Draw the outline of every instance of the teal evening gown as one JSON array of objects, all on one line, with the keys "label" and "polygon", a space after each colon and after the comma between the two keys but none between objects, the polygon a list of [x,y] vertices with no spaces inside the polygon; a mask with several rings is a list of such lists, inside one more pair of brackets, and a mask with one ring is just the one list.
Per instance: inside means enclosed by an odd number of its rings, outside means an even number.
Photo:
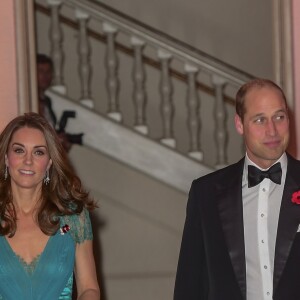
[{"label": "teal evening gown", "polygon": [[[60,228],[55,235],[50,237],[42,253],[29,264],[28,264],[19,256],[13,251],[8,242],[6,237],[0,235],[0,299],[7,300],[72,300],[73,274],[76,243],[81,243],[87,240],[92,240],[92,230],[88,211],[84,209],[80,215],[64,216],[60,218]],[[61,230],[67,224],[70,230],[62,234]]]}]

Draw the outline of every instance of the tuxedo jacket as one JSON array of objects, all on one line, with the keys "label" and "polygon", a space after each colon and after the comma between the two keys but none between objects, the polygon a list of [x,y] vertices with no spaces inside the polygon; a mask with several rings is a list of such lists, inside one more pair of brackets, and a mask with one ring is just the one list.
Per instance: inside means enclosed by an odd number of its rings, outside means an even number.
[{"label": "tuxedo jacket", "polygon": [[[244,158],[237,163],[195,180],[192,184],[187,207],[187,213],[180,252],[174,294],[174,300],[246,300],[246,291],[247,287],[243,219],[242,186],[242,179],[244,164]],[[300,300],[300,235],[297,231],[300,223],[300,204],[291,203],[292,194],[300,189],[300,162],[288,155],[287,173],[280,210],[276,240],[273,281],[273,300]]]}]

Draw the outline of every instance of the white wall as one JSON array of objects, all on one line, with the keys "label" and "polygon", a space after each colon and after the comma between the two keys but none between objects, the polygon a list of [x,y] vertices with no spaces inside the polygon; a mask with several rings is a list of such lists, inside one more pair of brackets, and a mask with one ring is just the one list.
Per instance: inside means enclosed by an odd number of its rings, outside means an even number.
[{"label": "white wall", "polygon": [[159,30],[167,32],[168,34],[189,44],[255,76],[273,78],[272,61],[272,1],[248,0],[175,0],[154,0],[150,1],[132,0],[102,0],[99,1],[115,8]]},{"label": "white wall", "polygon": [[103,300],[172,300],[175,277],[185,214],[187,195],[176,190],[118,162],[85,147],[75,146],[71,149],[70,157],[77,171],[85,186],[91,193],[94,199],[98,201],[99,207],[92,215],[96,260],[99,273],[103,282]]}]

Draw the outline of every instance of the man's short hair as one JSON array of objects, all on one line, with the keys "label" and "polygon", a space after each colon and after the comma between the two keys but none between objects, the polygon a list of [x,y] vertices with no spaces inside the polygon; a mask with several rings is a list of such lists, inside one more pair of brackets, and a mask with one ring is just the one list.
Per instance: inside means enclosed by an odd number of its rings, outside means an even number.
[{"label": "man's short hair", "polygon": [[48,64],[52,67],[50,68],[53,68],[53,63],[52,59],[48,56],[44,54],[37,54],[37,64]]},{"label": "man's short hair", "polygon": [[273,88],[279,91],[285,103],[286,107],[288,107],[285,95],[283,91],[277,84],[272,81],[268,79],[265,79],[257,78],[248,82],[241,86],[236,95],[236,112],[239,117],[243,120],[245,112],[245,100],[248,93],[252,90],[256,88],[257,89],[267,87]]}]

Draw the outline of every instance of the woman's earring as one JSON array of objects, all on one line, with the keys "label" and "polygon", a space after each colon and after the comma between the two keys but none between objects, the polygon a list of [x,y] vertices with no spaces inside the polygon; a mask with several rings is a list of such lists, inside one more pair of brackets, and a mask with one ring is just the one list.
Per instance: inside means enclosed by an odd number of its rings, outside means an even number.
[{"label": "woman's earring", "polygon": [[6,164],[4,174],[4,180],[7,180],[8,176],[8,168]]},{"label": "woman's earring", "polygon": [[46,175],[45,173],[44,181],[45,185],[48,185],[50,181],[49,172],[49,170],[46,170]]}]

